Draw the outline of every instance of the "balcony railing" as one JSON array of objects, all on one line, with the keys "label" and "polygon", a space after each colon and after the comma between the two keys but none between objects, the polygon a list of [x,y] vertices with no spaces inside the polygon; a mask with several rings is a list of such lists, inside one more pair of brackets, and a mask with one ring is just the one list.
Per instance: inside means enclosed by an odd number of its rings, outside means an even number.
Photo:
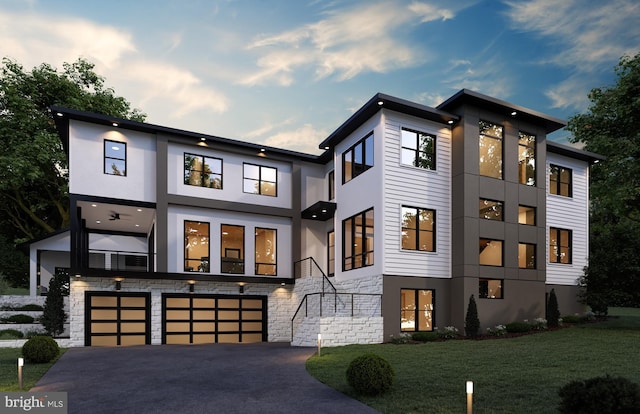
[{"label": "balcony railing", "polygon": [[149,255],[141,252],[104,250],[96,249],[91,249],[89,252],[89,268],[96,269],[123,271],[145,272],[149,271]]}]

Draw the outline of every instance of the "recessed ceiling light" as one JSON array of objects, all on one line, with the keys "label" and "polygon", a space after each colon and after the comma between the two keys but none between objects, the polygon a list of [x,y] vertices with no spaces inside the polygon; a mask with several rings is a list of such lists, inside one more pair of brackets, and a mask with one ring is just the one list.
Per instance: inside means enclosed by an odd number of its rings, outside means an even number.
[{"label": "recessed ceiling light", "polygon": [[516,111],[512,111],[511,114],[511,116],[516,116],[517,114],[517,112]]},{"label": "recessed ceiling light", "polygon": [[381,100],[376,103],[380,106],[384,105],[383,104],[383,101]]},{"label": "recessed ceiling light", "polygon": [[142,212],[143,210],[140,208],[137,209],[138,212]]},{"label": "recessed ceiling light", "polygon": [[101,221],[100,220],[96,220],[97,225],[98,224],[101,224]]},{"label": "recessed ceiling light", "polygon": [[57,112],[56,115],[59,117],[63,117],[64,116],[61,112]]},{"label": "recessed ceiling light", "polygon": [[448,123],[449,125],[450,123],[450,125],[454,123],[454,121],[453,120],[449,120]]},{"label": "recessed ceiling light", "polygon": [[92,207],[97,207],[97,205],[95,204],[91,204]]},{"label": "recessed ceiling light", "polygon": [[326,213],[328,211],[326,209],[322,209],[322,213]]},{"label": "recessed ceiling light", "polygon": [[140,227],[140,225],[138,224],[136,224],[135,227]]},{"label": "recessed ceiling light", "polygon": [[260,150],[261,152],[265,152],[267,150],[265,148],[261,148]]},{"label": "recessed ceiling light", "polygon": [[318,215],[314,214],[313,213],[312,218],[317,218],[317,216]]},{"label": "recessed ceiling light", "polygon": [[206,139],[205,137],[201,137],[200,140],[201,141],[203,142],[207,140]]},{"label": "recessed ceiling light", "polygon": [[119,126],[119,124],[115,122],[114,123],[113,121],[112,126],[117,127]]},{"label": "recessed ceiling light", "polygon": [[331,148],[329,146],[325,146],[324,148],[325,150],[329,150]]}]

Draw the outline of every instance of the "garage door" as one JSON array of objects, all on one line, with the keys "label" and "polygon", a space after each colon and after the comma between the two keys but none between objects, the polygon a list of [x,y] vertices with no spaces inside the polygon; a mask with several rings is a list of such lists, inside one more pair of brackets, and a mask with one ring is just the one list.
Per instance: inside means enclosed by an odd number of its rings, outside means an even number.
[{"label": "garage door", "polygon": [[113,292],[85,292],[85,346],[109,346],[150,344],[150,293]]},{"label": "garage door", "polygon": [[260,296],[199,295],[187,294],[163,294],[163,343],[168,344],[227,343],[240,343],[261,342],[267,340],[267,332],[266,297]]}]

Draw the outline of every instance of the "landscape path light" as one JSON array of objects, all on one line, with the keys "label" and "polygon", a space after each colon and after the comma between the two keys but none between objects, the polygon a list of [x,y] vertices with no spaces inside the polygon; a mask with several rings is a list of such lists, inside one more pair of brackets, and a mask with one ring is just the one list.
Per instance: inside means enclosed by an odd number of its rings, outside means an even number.
[{"label": "landscape path light", "polygon": [[467,405],[467,414],[472,414],[473,410],[473,381],[467,381],[466,384]]},{"label": "landscape path light", "polygon": [[321,334],[319,333],[317,337],[318,356],[320,357],[321,355]]},{"label": "landscape path light", "polygon": [[22,391],[23,387],[23,371],[22,373],[24,363],[24,359],[21,357],[19,357],[17,362],[18,372],[18,377],[19,387]]}]

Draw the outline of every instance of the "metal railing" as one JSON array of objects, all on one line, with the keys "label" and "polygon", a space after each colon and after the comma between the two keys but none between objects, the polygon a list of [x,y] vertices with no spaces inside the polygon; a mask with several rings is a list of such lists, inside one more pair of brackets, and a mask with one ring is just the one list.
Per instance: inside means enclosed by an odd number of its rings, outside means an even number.
[{"label": "metal railing", "polygon": [[132,271],[145,272],[149,270],[149,255],[142,252],[105,250],[95,249],[89,249],[89,268],[98,269],[124,271]]}]

